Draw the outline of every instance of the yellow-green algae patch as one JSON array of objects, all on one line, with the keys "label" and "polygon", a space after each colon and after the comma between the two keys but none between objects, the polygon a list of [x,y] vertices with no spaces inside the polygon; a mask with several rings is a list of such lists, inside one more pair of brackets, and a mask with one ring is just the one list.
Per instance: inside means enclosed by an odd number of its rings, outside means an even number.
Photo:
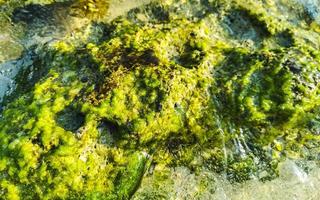
[{"label": "yellow-green algae patch", "polygon": [[[6,98],[0,122],[0,196],[4,199],[129,199],[137,189],[143,176],[155,177],[156,185],[168,182],[168,172],[171,168],[184,166],[196,173],[203,168],[219,173],[226,173],[228,180],[243,181],[255,177],[266,180],[277,176],[277,163],[284,158],[306,159],[315,160],[319,152],[320,123],[319,114],[319,56],[317,40],[319,36],[312,26],[298,18],[299,24],[274,15],[279,12],[279,1],[269,1],[270,10],[260,1],[251,1],[246,5],[244,1],[159,1],[130,11],[126,17],[120,17],[105,26],[108,30],[99,42],[86,44],[80,48],[62,41],[44,49],[39,58],[40,76],[33,79],[31,74],[22,71],[19,77],[31,77],[33,84],[27,84],[23,78],[17,88],[17,94]],[[239,17],[246,29],[239,27],[233,20]],[[149,194],[148,198],[161,198],[157,195]],[[307,39],[301,32],[310,33]]]}]

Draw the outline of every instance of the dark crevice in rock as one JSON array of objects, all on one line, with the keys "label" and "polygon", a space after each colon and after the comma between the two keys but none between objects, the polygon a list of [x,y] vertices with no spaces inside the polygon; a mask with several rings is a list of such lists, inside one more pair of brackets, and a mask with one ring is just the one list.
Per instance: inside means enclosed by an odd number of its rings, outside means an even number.
[{"label": "dark crevice in rock", "polygon": [[57,112],[56,121],[59,126],[63,127],[65,130],[75,132],[84,124],[85,120],[85,115],[72,106],[68,106],[62,111],[58,113]]},{"label": "dark crevice in rock", "polygon": [[245,40],[251,40],[255,42],[256,43],[261,43],[263,39],[269,36],[270,34],[265,24],[260,24],[262,23],[255,18],[255,17],[250,15],[247,11],[238,9],[236,9],[231,11],[226,15],[222,21],[222,26],[225,27],[229,34],[236,39],[244,41]]},{"label": "dark crevice in rock", "polygon": [[279,45],[284,47],[287,48],[291,47],[293,46],[295,41],[294,42],[294,37],[292,32],[289,30],[285,30],[287,31],[284,31],[280,33],[276,34],[276,40]]}]

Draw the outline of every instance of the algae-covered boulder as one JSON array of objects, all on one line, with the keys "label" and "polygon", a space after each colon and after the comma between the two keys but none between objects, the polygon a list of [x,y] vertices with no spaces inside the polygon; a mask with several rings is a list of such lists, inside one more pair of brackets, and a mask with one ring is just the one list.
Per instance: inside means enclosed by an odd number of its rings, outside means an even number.
[{"label": "algae-covered boulder", "polygon": [[[277,176],[277,163],[286,158],[316,160],[319,152],[320,119],[319,114],[319,69],[320,55],[318,49],[319,27],[302,6],[292,1],[221,1],[163,1],[154,2],[131,10],[127,15],[119,17],[111,22],[102,24],[104,32],[98,39],[80,45],[62,40],[51,43],[39,50],[32,68],[22,70],[17,77],[16,93],[4,99],[0,122],[0,196],[6,199],[130,199],[138,188],[135,199],[167,199],[167,194],[151,193],[157,190],[167,192],[172,190],[159,185],[170,185],[175,175],[189,171],[196,173],[205,168],[206,172],[225,173],[230,181],[239,182],[255,177],[264,180],[271,179]],[[190,177],[200,187],[199,191],[189,192],[201,198],[207,198],[206,185],[212,180]],[[283,15],[283,10],[287,11],[289,15]]]}]

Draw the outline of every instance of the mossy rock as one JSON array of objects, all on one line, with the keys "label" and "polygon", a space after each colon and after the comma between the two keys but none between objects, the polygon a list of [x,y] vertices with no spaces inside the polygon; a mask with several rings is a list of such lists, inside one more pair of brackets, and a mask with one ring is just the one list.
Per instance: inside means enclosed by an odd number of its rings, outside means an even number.
[{"label": "mossy rock", "polygon": [[[6,98],[0,121],[0,180],[0,195],[6,199],[129,199],[135,192],[149,167],[156,166],[157,172],[146,177],[160,175],[157,185],[170,180],[164,180],[170,170],[183,166],[194,172],[206,168],[217,173],[226,173],[229,180],[239,182],[258,176],[262,172],[267,172],[264,180],[277,176],[277,163],[284,158],[315,159],[319,152],[319,67],[320,57],[314,40],[320,36],[311,29],[274,17],[279,11],[275,4],[269,13],[261,1],[250,1],[246,7],[243,1],[182,1],[159,1],[130,11],[127,16],[119,17],[105,26],[109,29],[97,43],[88,43],[80,47],[64,41],[58,41],[45,48],[39,53],[37,62],[40,76],[33,77],[31,85],[22,80],[18,84],[17,93]],[[243,23],[254,31],[261,31],[252,38],[253,44],[244,43],[245,31],[229,22],[232,16],[240,16],[244,19]],[[18,77],[29,77],[33,72],[26,68]],[[298,32],[309,32],[312,37],[307,39]],[[150,19],[144,17],[144,13],[149,13]]]}]

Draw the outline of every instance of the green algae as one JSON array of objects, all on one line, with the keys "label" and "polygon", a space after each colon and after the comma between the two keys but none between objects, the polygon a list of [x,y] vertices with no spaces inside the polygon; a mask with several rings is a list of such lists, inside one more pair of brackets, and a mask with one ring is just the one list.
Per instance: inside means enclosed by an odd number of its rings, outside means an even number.
[{"label": "green algae", "polygon": [[[184,166],[197,173],[204,167],[218,173],[226,173],[229,180],[239,182],[258,177],[265,181],[278,175],[277,163],[286,158],[315,159],[319,151],[319,53],[315,42],[319,35],[311,29],[274,17],[279,11],[276,6],[269,2],[274,10],[269,12],[260,1],[249,1],[248,5],[241,1],[211,1],[197,2],[198,6],[193,7],[194,1],[162,1],[151,3],[142,8],[151,16],[149,21],[142,20],[144,12],[138,9],[130,11],[127,17],[119,17],[107,25],[109,30],[100,42],[92,42],[79,47],[71,43],[61,41],[43,49],[38,62],[34,63],[39,71],[29,84],[22,79],[32,73],[27,69],[19,74],[17,93],[5,99],[0,124],[0,195],[6,199],[129,199],[135,192],[149,166],[157,166],[154,173],[146,174],[146,178],[155,177],[154,187],[169,183],[169,171],[175,167]],[[241,16],[245,25],[253,32],[248,33],[231,22],[234,16]],[[311,33],[311,38],[305,38],[298,31]],[[150,195],[155,198],[166,198],[158,194]],[[266,176],[260,177],[262,172],[267,172]]]}]

